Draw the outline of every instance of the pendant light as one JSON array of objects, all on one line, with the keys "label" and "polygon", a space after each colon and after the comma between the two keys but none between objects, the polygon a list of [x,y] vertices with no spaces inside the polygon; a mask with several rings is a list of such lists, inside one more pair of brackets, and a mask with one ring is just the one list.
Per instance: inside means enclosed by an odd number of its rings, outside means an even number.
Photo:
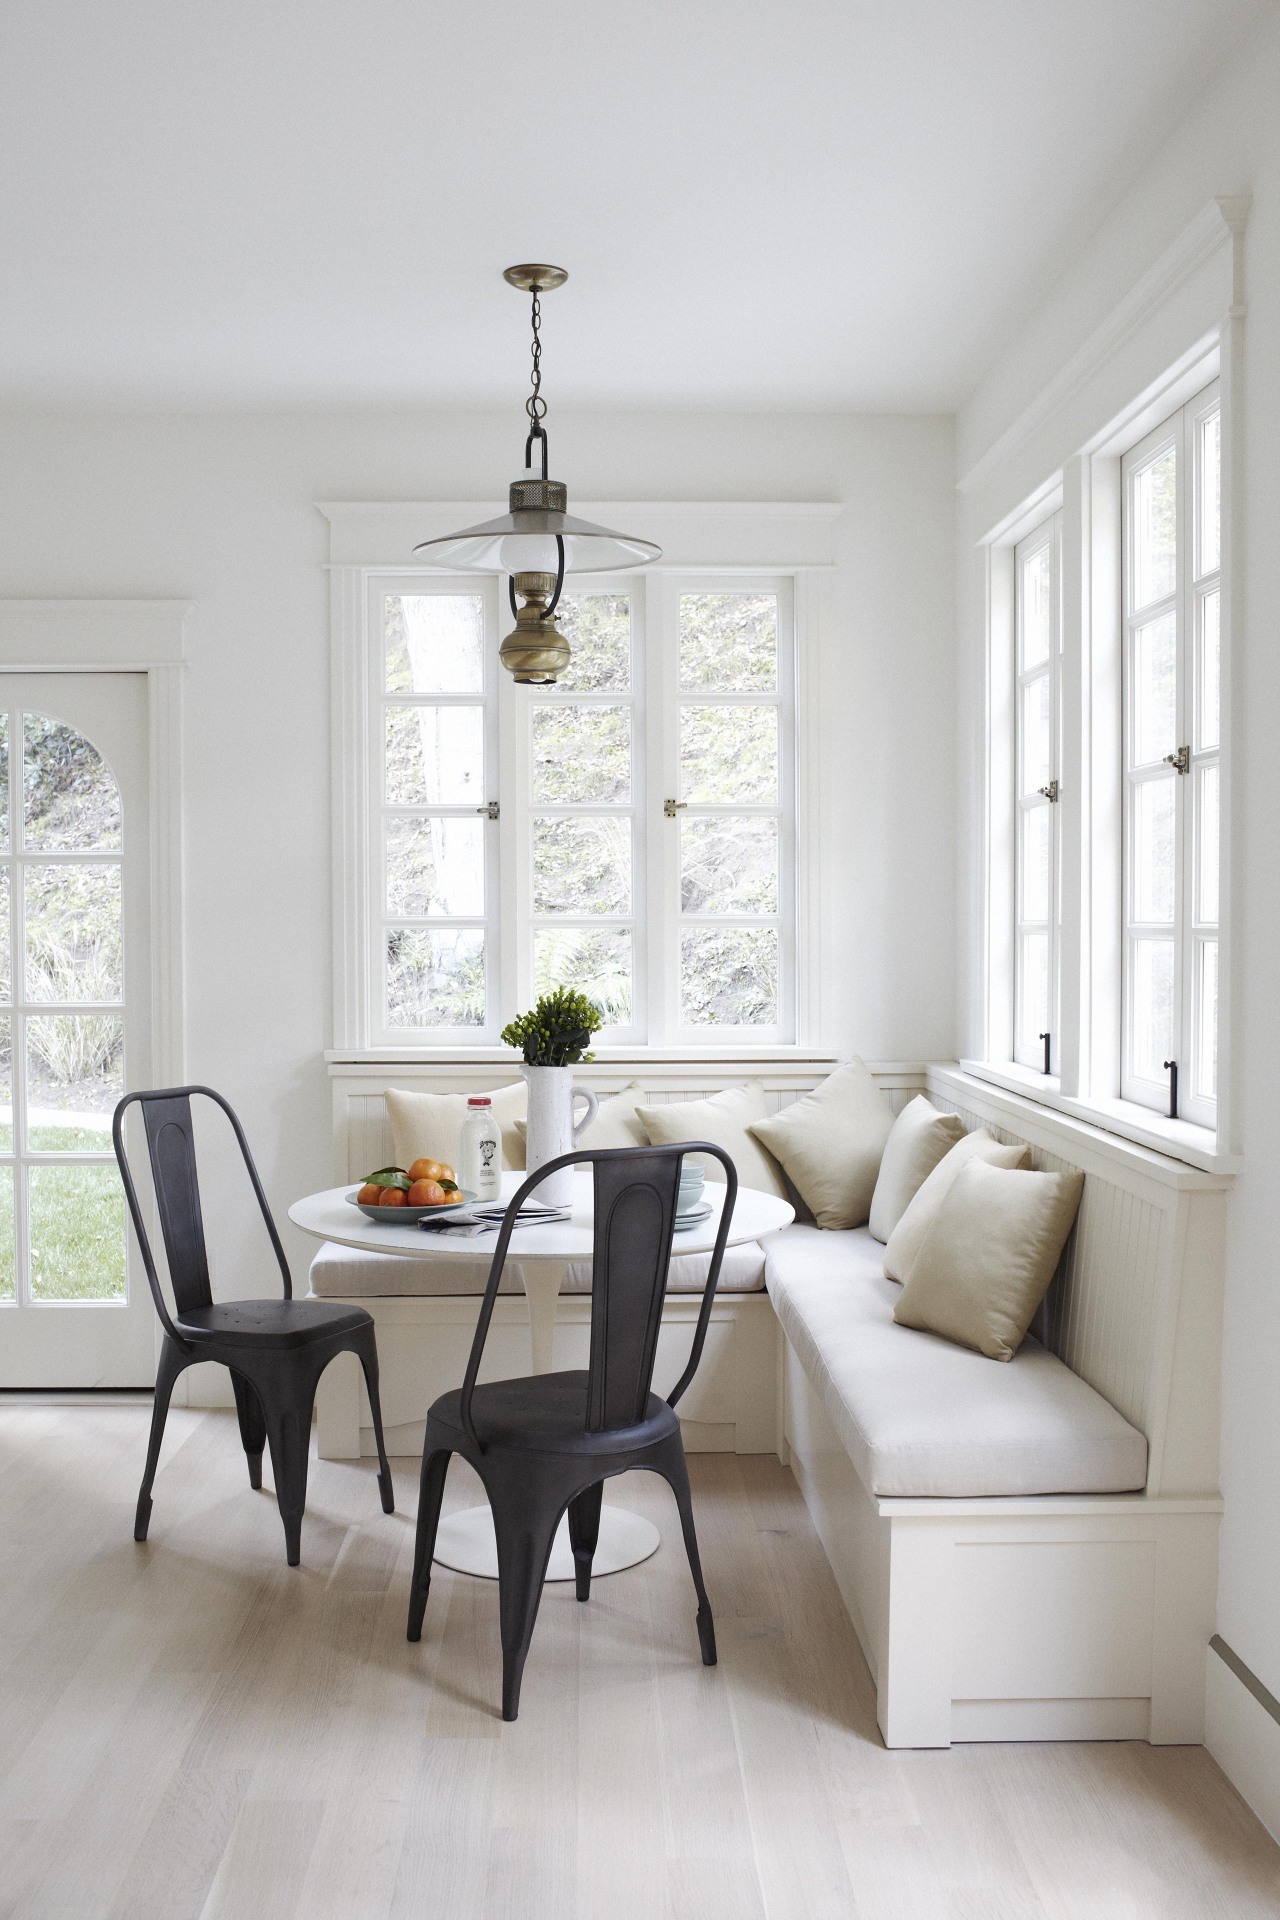
[{"label": "pendant light", "polygon": [[[509,576],[509,600],[517,624],[501,643],[500,658],[519,684],[552,684],[570,661],[570,644],[554,623],[566,573],[626,571],[660,558],[660,548],[650,541],[622,534],[569,515],[566,485],[548,478],[548,443],[544,423],[547,407],[541,395],[541,295],[562,286],[569,276],[563,268],[530,262],[505,269],[504,280],[532,297],[532,386],[524,407],[530,424],[526,441],[524,477],[510,484],[508,513],[490,521],[418,544],[413,551],[436,565],[483,571],[505,571]],[[534,474],[535,447],[540,459],[540,474]]]}]

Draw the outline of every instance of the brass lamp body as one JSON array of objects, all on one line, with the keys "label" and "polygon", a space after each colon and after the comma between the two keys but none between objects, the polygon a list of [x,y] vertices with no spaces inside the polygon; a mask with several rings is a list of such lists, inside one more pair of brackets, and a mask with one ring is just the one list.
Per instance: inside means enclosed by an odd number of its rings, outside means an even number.
[{"label": "brass lamp body", "polygon": [[557,575],[542,572],[527,572],[514,575],[514,590],[524,603],[517,610],[515,628],[502,640],[499,658],[518,684],[554,684],[558,676],[569,664],[571,653],[569,642],[557,629],[548,608],[557,587]]}]

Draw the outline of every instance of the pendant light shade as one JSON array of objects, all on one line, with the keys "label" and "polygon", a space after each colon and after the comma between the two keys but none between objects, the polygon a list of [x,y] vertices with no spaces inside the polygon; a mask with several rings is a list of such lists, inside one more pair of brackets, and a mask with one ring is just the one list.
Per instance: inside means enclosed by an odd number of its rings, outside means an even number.
[{"label": "pendant light shade", "polygon": [[[412,552],[435,566],[508,574],[510,603],[518,626],[501,645],[502,661],[521,683],[552,684],[570,661],[569,644],[553,624],[566,573],[620,572],[658,560],[661,549],[649,540],[615,531],[569,515],[567,486],[547,477],[546,403],[541,397],[540,295],[564,284],[568,276],[562,268],[530,263],[506,269],[504,279],[532,296],[532,391],[524,407],[530,424],[525,450],[526,476],[510,483],[508,513],[465,529],[419,543]],[[534,447],[539,448],[541,474],[533,472]]]},{"label": "pendant light shade", "polygon": [[[563,540],[565,573],[625,571],[659,559],[661,549],[651,541],[623,534],[567,514],[567,488],[555,481],[525,480],[511,483],[509,512],[494,519],[420,544],[412,551],[436,564],[512,574],[529,571],[557,572],[557,536]],[[524,504],[533,496],[539,504]]]}]

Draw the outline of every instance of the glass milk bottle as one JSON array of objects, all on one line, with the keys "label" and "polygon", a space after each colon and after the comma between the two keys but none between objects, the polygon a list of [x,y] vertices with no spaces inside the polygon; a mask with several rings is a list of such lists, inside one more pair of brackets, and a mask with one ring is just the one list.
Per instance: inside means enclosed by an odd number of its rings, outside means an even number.
[{"label": "glass milk bottle", "polygon": [[468,1098],[468,1113],[460,1131],[458,1177],[460,1186],[468,1196],[474,1195],[479,1201],[496,1201],[500,1196],[500,1177],[502,1169],[500,1134],[493,1117],[491,1101],[487,1095]]}]

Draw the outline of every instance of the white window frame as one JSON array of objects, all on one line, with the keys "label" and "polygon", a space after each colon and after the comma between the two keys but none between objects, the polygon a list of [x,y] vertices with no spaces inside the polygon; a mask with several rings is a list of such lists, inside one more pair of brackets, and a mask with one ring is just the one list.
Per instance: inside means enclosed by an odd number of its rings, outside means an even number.
[{"label": "white window frame", "polygon": [[[1179,1116],[1207,1128],[1216,1126],[1217,1102],[1199,1089],[1193,1065],[1199,1058],[1199,974],[1208,940],[1219,941],[1220,927],[1196,920],[1196,867],[1202,832],[1202,772],[1221,765],[1221,712],[1217,742],[1207,750],[1199,745],[1199,645],[1204,599],[1221,588],[1221,566],[1199,575],[1200,427],[1221,410],[1220,382],[1214,381],[1128,450],[1122,462],[1123,564],[1123,883],[1124,905],[1121,1098],[1159,1111],[1168,1108],[1170,1085],[1167,1075],[1153,1080],[1136,1071],[1133,1015],[1133,947],[1142,930],[1134,910],[1134,791],[1144,776],[1133,769],[1133,630],[1171,611],[1175,618],[1175,739],[1168,744],[1171,756],[1187,749],[1187,770],[1173,774],[1174,812],[1174,971],[1171,1029],[1172,1058],[1179,1064]],[[1133,479],[1166,449],[1175,452],[1177,553],[1174,588],[1164,599],[1135,610],[1131,599],[1134,570]]]},{"label": "white window frame", "polygon": [[[615,703],[620,696],[518,687],[496,659],[506,611],[503,582],[492,575],[373,566],[336,568],[333,585],[335,749],[335,993],[339,1051],[392,1055],[495,1049],[504,1020],[534,999],[532,884],[531,710],[539,698]],[[676,568],[612,576],[573,576],[569,592],[626,592],[631,598],[633,743],[633,1025],[602,1030],[600,1045],[617,1050],[761,1051],[796,1046],[801,1027],[797,769],[803,749],[797,693],[798,619],[810,596],[801,593],[797,570]],[[486,780],[500,817],[486,827],[488,859],[486,896],[487,1000],[485,1024],[472,1028],[391,1028],[385,1010],[381,776],[385,709],[382,598],[396,594],[483,595],[485,607],[484,693],[416,696],[420,704],[486,704]],[[680,1026],[678,1010],[679,826],[664,813],[664,800],[678,797],[678,596],[684,591],[776,591],[779,616],[777,704],[780,728],[779,808],[726,807],[723,811],[779,813],[779,1019],[773,1027]],[[754,703],[760,696],[698,695],[696,703]],[[808,877],[804,904],[817,924],[817,885]]]},{"label": "white window frame", "polygon": [[[1029,1042],[1024,1034],[1022,1009],[1025,986],[1022,958],[1024,933],[1044,931],[1047,943],[1046,1014],[1050,1045],[1048,1073],[1054,1077],[1060,1043],[1061,890],[1060,799],[1062,763],[1062,677],[1061,512],[1059,508],[1014,547],[1014,669],[1015,807],[1013,899],[1014,903],[1013,964],[1014,982],[1012,1052],[1014,1061],[1034,1071],[1045,1071],[1041,1034]],[[1050,791],[1027,795],[1022,774],[1025,751],[1024,690],[1047,673],[1049,688],[1049,764],[1047,782]],[[1047,662],[1031,668],[1023,668],[1025,563],[1046,548],[1049,556],[1049,642]],[[1028,920],[1023,897],[1023,847],[1030,814],[1041,811],[1047,812],[1049,853],[1047,912],[1043,924]]]}]

